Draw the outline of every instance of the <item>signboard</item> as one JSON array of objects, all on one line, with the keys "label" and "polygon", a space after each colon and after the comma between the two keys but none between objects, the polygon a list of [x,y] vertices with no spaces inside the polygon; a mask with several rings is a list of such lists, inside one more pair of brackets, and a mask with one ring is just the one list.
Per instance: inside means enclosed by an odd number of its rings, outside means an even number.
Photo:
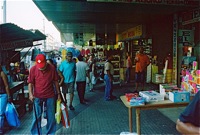
[{"label": "signboard", "polygon": [[185,25],[197,22],[200,22],[200,9],[194,9],[194,10],[182,13],[181,18],[182,16],[182,25]]},{"label": "signboard", "polygon": [[191,45],[189,46],[193,45],[194,41],[194,31],[192,30],[179,30],[178,35],[179,43],[183,45],[183,46],[187,45]]},{"label": "signboard", "polygon": [[28,39],[26,40],[19,40],[14,42],[2,43],[0,46],[0,50],[13,50],[18,48],[22,48],[29,47],[33,46],[33,40],[32,39]]},{"label": "signboard", "polygon": [[143,28],[142,25],[139,25],[135,27],[123,32],[124,33],[120,34],[120,40],[123,40],[131,38],[138,37],[142,36],[143,32]]},{"label": "signboard", "polygon": [[105,45],[106,43],[105,34],[100,33],[102,34],[98,33],[96,33],[96,45]]},{"label": "signboard", "polygon": [[199,3],[199,0],[86,0],[89,2],[108,2],[123,3],[129,3],[144,4],[156,4],[171,5],[178,5],[191,6],[195,6],[199,5],[200,1]]}]

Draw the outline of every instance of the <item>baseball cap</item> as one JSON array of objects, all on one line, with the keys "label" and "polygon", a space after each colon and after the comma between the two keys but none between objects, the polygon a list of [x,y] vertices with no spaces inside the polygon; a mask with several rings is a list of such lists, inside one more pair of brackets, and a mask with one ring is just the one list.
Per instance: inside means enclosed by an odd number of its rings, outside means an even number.
[{"label": "baseball cap", "polygon": [[73,57],[73,56],[72,52],[67,52],[67,56],[72,57]]},{"label": "baseball cap", "polygon": [[38,54],[36,57],[36,64],[37,68],[44,68],[46,64],[46,58],[44,54]]}]

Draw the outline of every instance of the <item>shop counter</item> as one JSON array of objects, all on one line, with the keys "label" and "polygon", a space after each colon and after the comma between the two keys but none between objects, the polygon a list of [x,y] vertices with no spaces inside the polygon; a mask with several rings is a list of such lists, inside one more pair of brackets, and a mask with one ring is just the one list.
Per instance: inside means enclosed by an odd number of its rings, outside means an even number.
[{"label": "shop counter", "polygon": [[[16,107],[17,110],[19,114],[19,116],[23,116],[21,115],[25,114],[26,110],[26,102],[24,94],[24,82],[22,81],[18,81],[20,82],[13,82],[9,84],[10,91],[10,95],[13,102]],[[21,95],[17,94],[18,95],[16,99],[14,99],[14,94],[17,93],[21,93],[19,94]]]},{"label": "shop counter", "polygon": [[133,130],[132,132],[132,108],[135,108],[136,110],[136,124],[137,134],[139,135],[141,134],[140,123],[140,111],[142,110],[155,109],[162,108],[166,108],[181,107],[186,106],[190,103],[187,102],[175,103],[169,100],[166,100],[154,102],[150,102],[144,105],[134,106],[130,106],[130,102],[127,101],[126,96],[122,96],[120,97],[125,106],[128,108],[129,122],[129,130],[132,134]]}]

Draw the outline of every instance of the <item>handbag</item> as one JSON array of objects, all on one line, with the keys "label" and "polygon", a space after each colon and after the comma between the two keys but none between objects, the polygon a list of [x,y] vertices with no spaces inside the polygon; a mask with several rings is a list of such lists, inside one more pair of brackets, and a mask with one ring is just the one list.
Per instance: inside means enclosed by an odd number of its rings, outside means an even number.
[{"label": "handbag", "polygon": [[56,112],[55,116],[57,124],[60,124],[61,118],[61,100],[57,100],[56,105]]},{"label": "handbag", "polygon": [[69,116],[68,113],[68,109],[67,109],[65,104],[63,103],[61,103],[61,116],[62,124],[65,128],[69,128],[70,124]]},{"label": "handbag", "polygon": [[5,114],[7,121],[9,125],[15,127],[19,127],[20,125],[20,123],[19,116],[15,107],[13,103],[8,102],[6,107]]}]

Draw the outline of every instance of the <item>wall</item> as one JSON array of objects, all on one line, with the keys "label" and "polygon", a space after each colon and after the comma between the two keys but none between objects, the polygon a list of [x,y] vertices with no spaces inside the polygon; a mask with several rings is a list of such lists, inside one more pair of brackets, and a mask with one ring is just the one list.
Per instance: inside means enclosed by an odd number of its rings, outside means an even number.
[{"label": "wall", "polygon": [[158,61],[159,71],[163,69],[164,65],[164,58],[166,57],[167,53],[171,53],[172,55],[173,49],[173,37],[172,39],[173,31],[173,20],[172,16],[165,16],[167,17],[159,18],[152,23],[151,24],[147,24],[147,36],[152,38],[153,46],[152,52],[153,56],[156,55],[157,55]]}]

